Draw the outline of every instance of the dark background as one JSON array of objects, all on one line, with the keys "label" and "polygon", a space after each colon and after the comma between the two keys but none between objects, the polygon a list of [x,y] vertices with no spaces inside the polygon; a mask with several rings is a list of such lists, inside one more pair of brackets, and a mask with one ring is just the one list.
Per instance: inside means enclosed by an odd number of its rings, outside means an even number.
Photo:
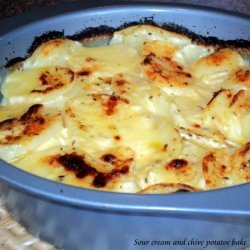
[{"label": "dark background", "polygon": [[[0,0],[0,19],[1,19],[19,14],[30,11],[44,8],[48,6],[53,6],[57,8],[59,4],[70,2],[78,1],[80,0],[26,0],[28,1],[22,0],[11,0],[13,1]],[[173,3],[186,3],[196,5],[209,6],[229,10],[236,12],[250,15],[250,0],[179,0],[175,1],[167,0],[158,0],[158,2]],[[148,0],[138,0],[141,2],[148,2]],[[91,0],[82,0],[82,2],[93,1]],[[122,0],[116,0],[120,2]]]}]

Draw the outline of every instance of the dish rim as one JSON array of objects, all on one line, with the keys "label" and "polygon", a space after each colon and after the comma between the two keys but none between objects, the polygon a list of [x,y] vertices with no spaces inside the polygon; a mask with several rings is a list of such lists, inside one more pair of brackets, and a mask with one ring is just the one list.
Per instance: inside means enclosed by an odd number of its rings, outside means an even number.
[{"label": "dish rim", "polygon": [[0,37],[8,34],[25,25],[46,19],[51,18],[58,16],[75,12],[84,11],[95,8],[118,7],[122,6],[127,7],[137,6],[160,7],[167,7],[170,9],[180,8],[188,10],[193,10],[205,12],[210,13],[215,13],[220,14],[226,16],[234,17],[247,20],[248,22],[250,19],[250,15],[245,14],[234,11],[230,11],[225,9],[220,9],[215,7],[189,4],[185,3],[166,3],[159,0],[156,1],[150,0],[146,2],[136,0],[130,1],[126,0],[122,0],[118,2],[114,0],[99,0],[83,2],[78,0],[76,1],[70,2],[57,5],[59,7],[55,9],[55,6],[51,6],[40,8],[30,11],[1,19],[0,20]]}]

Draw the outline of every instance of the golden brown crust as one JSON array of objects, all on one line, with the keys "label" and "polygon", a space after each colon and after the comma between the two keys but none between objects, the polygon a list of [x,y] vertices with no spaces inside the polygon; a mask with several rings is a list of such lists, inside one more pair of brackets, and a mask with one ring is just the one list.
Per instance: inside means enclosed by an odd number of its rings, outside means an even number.
[{"label": "golden brown crust", "polygon": [[[51,70],[47,70],[41,73],[39,77],[39,81],[41,86],[39,89],[34,89],[30,92],[32,93],[47,94],[52,91],[57,90],[71,83],[74,79],[74,72],[71,70],[67,68],[57,67],[56,67]],[[62,79],[65,75],[66,79]]]},{"label": "golden brown crust", "polygon": [[[11,118],[7,112],[0,126],[4,139],[0,141],[4,145],[18,143],[22,140],[27,139],[40,134],[50,121],[50,111],[52,119],[55,115],[50,108],[56,103],[63,121],[64,128],[56,124],[51,131],[44,134],[49,138],[57,129],[61,131],[57,139],[41,144],[34,142],[34,149],[28,146],[28,150],[35,151],[34,155],[38,154],[37,149],[44,157],[37,156],[40,166],[46,166],[44,172],[52,170],[59,171],[58,180],[65,173],[64,181],[73,185],[104,190],[118,190],[134,192],[141,188],[140,193],[163,193],[197,191],[199,187],[205,190],[225,187],[249,180],[249,142],[243,147],[244,143],[249,141],[246,124],[249,120],[249,68],[239,54],[232,50],[226,48],[198,46],[185,36],[142,25],[114,35],[111,46],[93,49],[85,48],[79,43],[64,39],[55,39],[42,44],[25,63],[22,70],[6,83],[17,85],[19,73],[25,72],[23,79],[35,79],[34,84],[26,87],[24,95],[19,87],[14,95],[10,84],[9,85],[10,95],[3,96],[9,104],[24,103],[25,96],[35,103],[42,102],[32,106],[22,115]],[[126,157],[120,152],[126,153],[124,147],[131,151]],[[57,62],[62,53],[63,63]],[[127,59],[130,52],[133,60]],[[53,154],[48,153],[53,148]]]},{"label": "golden brown crust", "polygon": [[190,73],[185,71],[181,65],[174,61],[170,58],[166,57],[157,57],[155,54],[151,53],[150,54],[146,56],[142,63],[142,65],[144,69],[147,76],[152,80],[164,85],[168,86],[187,87],[190,83],[192,76]]},{"label": "golden brown crust", "polygon": [[232,170],[232,172],[234,176],[234,178],[236,178],[238,183],[247,182],[249,182],[250,180],[250,141],[243,146],[236,152],[235,152],[231,158]]},{"label": "golden brown crust", "polygon": [[221,49],[223,50],[220,50],[207,56],[206,58],[205,56],[205,59],[207,63],[210,67],[214,67],[219,66],[223,64],[229,60],[231,55],[230,54],[231,50],[225,49]]},{"label": "golden brown crust", "polygon": [[125,98],[120,97],[122,96],[116,95],[98,94],[92,94],[93,99],[100,100],[101,102],[101,104],[106,115],[109,116],[113,115],[116,111],[117,106],[122,103],[125,104],[129,104],[129,101]]},{"label": "golden brown crust", "polygon": [[235,76],[236,83],[239,83],[243,85],[243,86],[250,87],[250,69],[247,67],[243,67],[239,69],[238,69],[234,72]]},{"label": "golden brown crust", "polygon": [[45,118],[40,112],[43,106],[42,104],[35,104],[30,107],[21,117],[8,119],[0,122],[0,131],[6,131],[6,135],[0,141],[0,145],[4,145],[13,144],[28,137],[31,137],[37,135],[45,128],[46,124]]},{"label": "golden brown crust", "polygon": [[230,174],[230,167],[229,167],[221,162],[216,153],[210,153],[204,157],[202,163],[203,174],[204,174],[206,185],[211,188],[217,188],[221,186],[226,186],[226,184],[223,185],[223,184],[228,178],[228,174]]}]

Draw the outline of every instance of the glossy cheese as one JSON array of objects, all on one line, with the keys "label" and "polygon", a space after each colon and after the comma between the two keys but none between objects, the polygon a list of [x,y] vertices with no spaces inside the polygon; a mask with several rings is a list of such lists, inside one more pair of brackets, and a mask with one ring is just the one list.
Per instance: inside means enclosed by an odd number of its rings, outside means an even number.
[{"label": "glossy cheese", "polygon": [[2,84],[1,90],[4,98],[0,107],[0,158],[28,172],[54,181],[85,188],[117,192],[140,193],[167,193],[180,191],[193,191],[214,189],[244,183],[250,181],[250,125],[250,99],[249,67],[240,55],[234,50],[227,48],[220,49],[210,46],[196,44],[186,36],[149,25],[139,25],[116,31],[108,45],[96,47],[85,47],[82,43],[66,39],[56,39],[43,43],[23,62],[22,66],[10,72]]}]

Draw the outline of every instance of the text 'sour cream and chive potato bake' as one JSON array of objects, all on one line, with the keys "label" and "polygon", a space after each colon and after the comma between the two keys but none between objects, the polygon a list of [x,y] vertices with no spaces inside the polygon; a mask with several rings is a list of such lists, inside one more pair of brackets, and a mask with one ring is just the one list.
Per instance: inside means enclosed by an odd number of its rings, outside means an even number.
[{"label": "text 'sour cream and chive potato bake'", "polygon": [[150,25],[137,25],[115,31],[108,45],[88,48],[84,43],[66,38],[49,40],[38,46],[30,56],[17,65],[11,67],[8,76],[4,79],[1,90],[3,97],[0,108],[0,158],[30,173],[55,181],[76,186],[100,190],[135,193],[166,193],[180,191],[208,190],[240,184],[250,181],[250,68],[247,59],[240,52],[245,50],[225,46],[207,45],[196,42],[187,36]]}]

